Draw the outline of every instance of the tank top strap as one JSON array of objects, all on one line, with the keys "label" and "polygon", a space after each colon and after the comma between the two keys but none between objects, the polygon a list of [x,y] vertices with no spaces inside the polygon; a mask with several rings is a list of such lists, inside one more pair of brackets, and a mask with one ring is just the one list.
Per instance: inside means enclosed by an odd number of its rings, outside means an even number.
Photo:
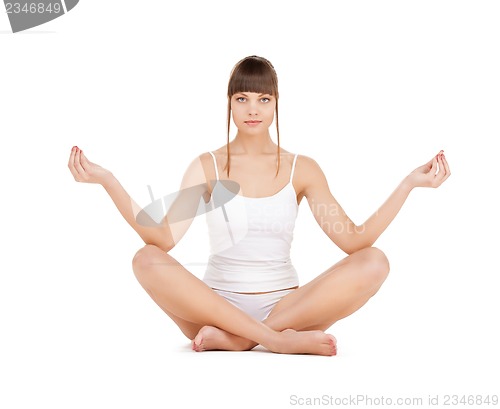
[{"label": "tank top strap", "polygon": [[211,155],[213,159],[215,170],[216,175],[216,179],[219,180],[219,176],[218,171],[216,159],[214,154],[210,151],[209,152]]},{"label": "tank top strap", "polygon": [[293,162],[290,178],[290,183],[291,183],[293,178],[295,166],[298,154],[295,154],[295,156]]}]

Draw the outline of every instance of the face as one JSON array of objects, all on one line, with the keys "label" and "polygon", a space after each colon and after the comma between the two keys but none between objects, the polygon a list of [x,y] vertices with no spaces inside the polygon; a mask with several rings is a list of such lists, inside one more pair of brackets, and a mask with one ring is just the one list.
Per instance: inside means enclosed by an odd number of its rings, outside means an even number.
[{"label": "face", "polygon": [[272,95],[249,92],[237,93],[231,97],[231,107],[233,120],[240,133],[254,133],[267,132],[270,126],[273,122],[276,104],[276,100]]}]

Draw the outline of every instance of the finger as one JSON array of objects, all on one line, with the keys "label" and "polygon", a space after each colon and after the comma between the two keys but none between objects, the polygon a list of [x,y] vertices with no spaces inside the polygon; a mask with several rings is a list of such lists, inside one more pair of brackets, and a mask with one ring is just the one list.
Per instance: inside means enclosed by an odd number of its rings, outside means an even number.
[{"label": "finger", "polygon": [[447,177],[452,174],[450,170],[449,165],[444,154],[443,153],[442,159],[446,173]]},{"label": "finger", "polygon": [[73,167],[73,165],[76,152],[76,147],[73,147],[71,151],[68,163],[68,166],[71,170]]},{"label": "finger", "polygon": [[86,172],[85,171],[81,165],[81,151],[78,147],[77,150],[75,157],[74,165],[81,179],[84,180],[86,176]]},{"label": "finger", "polygon": [[440,185],[441,184],[449,177],[451,173],[449,167],[449,166],[443,154],[441,157],[441,164],[443,171],[443,175],[440,181]]},{"label": "finger", "polygon": [[432,160],[432,167],[431,165],[430,173],[434,176],[436,173],[438,164],[437,163],[437,158],[435,155]]},{"label": "finger", "polygon": [[74,146],[71,150],[70,156],[69,158],[68,167],[72,167],[71,166],[73,163],[75,151],[75,147]]},{"label": "finger", "polygon": [[73,147],[71,152],[68,164],[68,166],[74,178],[78,181],[78,173],[74,165],[76,154],[76,147]]},{"label": "finger", "polygon": [[440,175],[438,176],[443,177],[445,174],[445,170],[444,165],[442,159],[442,153],[438,154],[437,159],[439,169],[437,175]]},{"label": "finger", "polygon": [[81,164],[86,173],[89,174],[92,170],[92,168],[94,164],[88,160],[83,151],[82,149],[81,151]]},{"label": "finger", "polygon": [[90,164],[83,152],[84,151],[80,150],[81,158],[81,165],[85,172],[88,172],[90,167]]},{"label": "finger", "polygon": [[443,151],[442,150],[440,151],[434,156],[433,157],[429,162],[430,163],[434,161],[435,159],[437,162],[437,159],[439,156]]},{"label": "finger", "polygon": [[434,157],[431,159],[426,163],[419,168],[422,169],[426,169],[427,171],[431,171],[430,170],[432,166],[433,160],[436,158]]},{"label": "finger", "polygon": [[444,150],[442,150],[437,153],[439,154],[437,154],[433,157],[431,161],[433,164],[435,168],[435,173],[437,170],[437,166],[439,162],[438,160],[440,156],[443,151]]},{"label": "finger", "polygon": [[436,174],[434,179],[433,184],[434,187],[438,187],[444,180],[445,175],[445,171],[444,166],[442,162],[442,158],[441,154],[438,154],[437,157],[438,170]]},{"label": "finger", "polygon": [[449,176],[450,175],[449,166],[444,156],[444,154],[440,154],[438,157],[438,161],[440,169],[438,173],[437,177],[435,181],[436,183],[436,187],[440,186]]}]

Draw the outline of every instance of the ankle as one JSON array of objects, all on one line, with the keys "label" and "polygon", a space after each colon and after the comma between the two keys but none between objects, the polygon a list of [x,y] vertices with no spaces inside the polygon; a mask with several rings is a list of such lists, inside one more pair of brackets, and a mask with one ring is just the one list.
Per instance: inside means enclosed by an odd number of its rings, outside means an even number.
[{"label": "ankle", "polygon": [[285,342],[284,336],[285,335],[278,331],[272,331],[274,332],[269,335],[267,342],[262,344],[264,347],[270,351],[275,352],[279,351],[283,347],[283,343]]}]

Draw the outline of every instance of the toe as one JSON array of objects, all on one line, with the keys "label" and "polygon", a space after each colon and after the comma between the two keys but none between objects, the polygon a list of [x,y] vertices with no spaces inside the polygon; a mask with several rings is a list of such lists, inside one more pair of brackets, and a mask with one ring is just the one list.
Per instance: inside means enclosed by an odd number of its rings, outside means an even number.
[{"label": "toe", "polygon": [[330,344],[332,352],[332,355],[336,355],[337,353],[337,342],[336,338],[332,335],[328,335],[330,339]]},{"label": "toe", "polygon": [[193,350],[195,350],[197,352],[203,351],[203,339],[202,334],[198,333],[194,339],[193,342]]}]

